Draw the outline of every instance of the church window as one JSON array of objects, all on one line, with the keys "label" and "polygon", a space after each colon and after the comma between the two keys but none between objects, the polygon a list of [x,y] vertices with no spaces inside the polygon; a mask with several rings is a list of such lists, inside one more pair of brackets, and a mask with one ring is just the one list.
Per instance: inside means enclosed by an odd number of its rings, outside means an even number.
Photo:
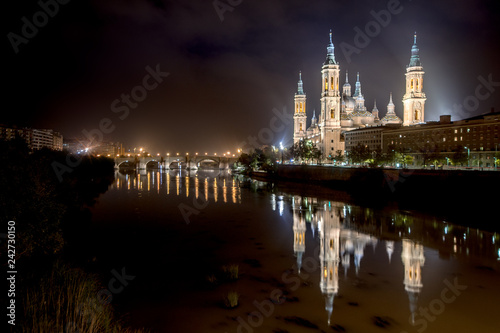
[{"label": "church window", "polygon": [[417,78],[416,83],[416,89],[418,92],[419,86],[419,81]]},{"label": "church window", "polygon": [[303,129],[302,123],[300,123],[300,129],[298,130],[302,131]]},{"label": "church window", "polygon": [[333,239],[330,239],[330,249],[333,249]]},{"label": "church window", "polygon": [[302,112],[303,108],[302,102],[300,102],[300,112]]},{"label": "church window", "polygon": [[326,92],[328,89],[328,80],[329,79],[325,78],[325,88],[324,88]]},{"label": "church window", "polygon": [[410,85],[410,89],[413,90],[413,79],[411,79]]},{"label": "church window", "polygon": [[334,77],[331,77],[331,81],[330,88],[331,89],[333,90],[334,88]]},{"label": "church window", "polygon": [[334,108],[331,108],[331,119],[334,119],[335,117],[335,112]]}]

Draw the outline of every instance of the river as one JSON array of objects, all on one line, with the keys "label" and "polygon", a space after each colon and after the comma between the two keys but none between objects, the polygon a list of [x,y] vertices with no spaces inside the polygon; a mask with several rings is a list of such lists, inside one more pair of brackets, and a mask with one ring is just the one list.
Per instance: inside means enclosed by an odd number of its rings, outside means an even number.
[{"label": "river", "polygon": [[[380,207],[358,206],[345,193],[304,185],[276,185],[251,180],[220,171],[149,170],[130,174],[116,173],[116,181],[92,209],[92,235],[88,242],[94,268],[104,281],[102,293],[131,326],[148,328],[153,332],[353,332],[497,332],[500,294],[500,234],[459,225],[414,211],[401,211],[394,205]],[[227,303],[237,298],[238,305],[231,309]]]}]

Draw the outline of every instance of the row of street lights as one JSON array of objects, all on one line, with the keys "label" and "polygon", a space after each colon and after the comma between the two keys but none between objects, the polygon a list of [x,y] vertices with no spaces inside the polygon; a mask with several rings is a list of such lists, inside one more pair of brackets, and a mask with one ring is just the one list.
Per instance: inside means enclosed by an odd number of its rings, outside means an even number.
[{"label": "row of street lights", "polygon": [[[134,152],[133,154],[129,153],[125,155],[128,157],[133,156],[139,156],[137,157],[143,156],[142,151],[142,147],[139,154]],[[232,155],[230,151],[227,152],[222,154],[222,156],[227,157],[237,157],[237,155],[233,153]],[[144,153],[144,156],[153,156],[149,153]],[[155,155],[157,156],[161,156],[160,152]],[[176,156],[180,156],[180,153],[176,153],[175,157]],[[195,156],[197,156],[200,154],[197,152],[196,151]],[[208,156],[208,152],[205,152],[204,155],[207,156]],[[240,153],[242,149],[238,149],[238,153]],[[189,155],[188,151],[185,155],[185,156],[189,156]],[[170,153],[166,153],[166,156],[170,156]],[[212,155],[216,156],[219,154],[215,153]],[[109,157],[112,155],[108,154],[106,155]],[[116,156],[118,157],[122,155],[118,154]],[[96,156],[101,156],[99,155],[98,155]],[[134,150],[135,152],[135,147]]]}]

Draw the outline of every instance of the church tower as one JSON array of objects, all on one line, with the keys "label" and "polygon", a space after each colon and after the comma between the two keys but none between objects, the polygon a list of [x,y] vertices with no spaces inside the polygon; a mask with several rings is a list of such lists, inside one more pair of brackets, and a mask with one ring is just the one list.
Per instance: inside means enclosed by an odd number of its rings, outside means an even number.
[{"label": "church tower", "polygon": [[403,97],[404,110],[403,125],[407,126],[422,123],[424,122],[424,107],[426,99],[426,95],[423,91],[423,78],[424,74],[419,55],[419,50],[416,41],[417,36],[415,32],[414,39],[414,43],[411,50],[411,57],[410,62],[406,69],[406,92]]},{"label": "church tower", "polygon": [[334,54],[334,46],[332,40],[332,34],[330,31],[330,40],[327,49],[327,56],[321,71],[322,76],[321,111],[319,122],[321,137],[321,141],[323,144],[321,148],[324,157],[333,156],[337,150],[344,150],[344,144],[340,140],[340,136],[341,128],[340,124],[341,102],[341,93],[339,85],[339,79],[340,71],[339,64],[336,62]]},{"label": "church tower", "polygon": [[298,90],[294,98],[295,110],[293,118],[294,118],[294,133],[293,137],[294,141],[294,144],[306,137],[306,123],[307,119],[306,110],[306,95],[303,90],[303,85],[301,77],[301,72],[299,72]]}]

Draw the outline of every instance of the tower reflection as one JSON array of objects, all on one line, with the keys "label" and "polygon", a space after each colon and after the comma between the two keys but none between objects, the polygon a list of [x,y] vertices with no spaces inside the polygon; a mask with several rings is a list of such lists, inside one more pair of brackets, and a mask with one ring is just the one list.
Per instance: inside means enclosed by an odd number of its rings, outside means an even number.
[{"label": "tower reflection", "polygon": [[415,312],[417,309],[417,305],[418,297],[423,286],[421,280],[421,271],[425,261],[423,245],[417,243],[408,239],[402,239],[402,252],[401,257],[404,267],[404,284],[406,292],[408,293],[410,310],[412,318],[412,322],[414,323]]}]

